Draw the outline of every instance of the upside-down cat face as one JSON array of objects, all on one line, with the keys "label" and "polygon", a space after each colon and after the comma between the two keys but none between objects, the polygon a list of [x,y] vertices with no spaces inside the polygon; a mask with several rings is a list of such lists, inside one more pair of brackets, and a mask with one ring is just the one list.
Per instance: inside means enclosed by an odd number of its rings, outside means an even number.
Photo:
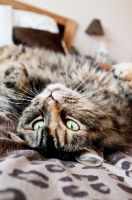
[{"label": "upside-down cat face", "polygon": [[[48,144],[49,135],[53,140],[55,148],[60,149],[67,151],[77,151],[81,149],[88,144],[87,138],[89,137],[87,130],[87,125],[83,122],[85,122],[84,118],[86,113],[84,112],[90,112],[89,115],[93,115],[91,111],[85,110],[86,100],[82,98],[80,94],[67,88],[63,85],[59,84],[51,84],[41,93],[35,97],[32,101],[31,105],[25,109],[21,118],[18,128],[18,133],[23,133],[24,141],[25,139],[29,146],[37,148],[43,148],[45,149]],[[92,110],[93,104],[89,103],[90,110]]]},{"label": "upside-down cat face", "polygon": [[[111,146],[112,142],[116,143],[116,134],[114,137],[114,131],[112,131],[113,124],[111,116],[108,113],[107,115],[96,105],[89,101],[82,95],[72,90],[67,88],[61,84],[51,84],[41,93],[35,97],[32,101],[31,105],[26,108],[21,116],[19,124],[17,129],[18,135],[21,138],[26,142],[26,144],[34,148],[40,149],[44,151],[50,150],[54,148],[62,151],[71,152],[77,152],[83,149],[88,148],[100,149],[104,147],[106,143]],[[109,135],[105,133],[109,130]]]}]

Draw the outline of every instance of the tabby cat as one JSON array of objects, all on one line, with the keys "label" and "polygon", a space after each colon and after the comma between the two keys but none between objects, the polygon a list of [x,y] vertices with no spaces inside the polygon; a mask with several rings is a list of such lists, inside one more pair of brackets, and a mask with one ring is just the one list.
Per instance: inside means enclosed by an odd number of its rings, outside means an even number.
[{"label": "tabby cat", "polygon": [[[90,150],[96,154],[96,152],[104,151],[106,149],[116,149],[123,148],[124,145],[132,145],[132,105],[131,92],[130,93],[126,86],[131,81],[125,81],[125,87],[123,87],[123,79],[114,74],[115,70],[107,72],[91,66],[85,58],[68,55],[67,56],[42,49],[34,48],[33,49],[22,46],[15,46],[5,47],[0,50],[0,58],[1,70],[7,67],[2,82],[2,89],[6,94],[10,101],[20,114],[20,119],[18,124],[16,136],[12,136],[12,138],[24,143],[28,146],[39,151],[45,155],[45,156],[56,157],[63,159],[72,159],[81,152],[81,153]],[[81,156],[82,160],[86,156]]]}]

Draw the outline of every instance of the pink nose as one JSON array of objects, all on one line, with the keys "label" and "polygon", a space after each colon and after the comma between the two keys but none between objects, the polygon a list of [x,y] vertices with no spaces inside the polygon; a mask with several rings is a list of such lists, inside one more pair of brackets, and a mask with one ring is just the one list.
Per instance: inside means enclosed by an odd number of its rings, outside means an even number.
[{"label": "pink nose", "polygon": [[48,102],[55,99],[53,97],[52,95],[52,91],[51,94],[46,98],[45,102]]},{"label": "pink nose", "polygon": [[50,96],[46,98],[46,101],[49,101],[53,99],[53,98],[54,97]]}]

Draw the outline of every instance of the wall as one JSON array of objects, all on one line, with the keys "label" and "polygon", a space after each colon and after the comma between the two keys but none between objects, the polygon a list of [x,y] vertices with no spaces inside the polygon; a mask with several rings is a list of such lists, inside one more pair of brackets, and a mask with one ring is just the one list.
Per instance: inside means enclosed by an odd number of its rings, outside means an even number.
[{"label": "wall", "polygon": [[[66,1],[64,0],[21,0],[19,1],[24,2],[40,8],[46,9],[55,13],[75,20],[78,24],[78,28],[75,36],[73,41],[73,45],[79,50],[81,54],[85,55],[92,54],[98,49],[99,45],[102,40],[107,42],[109,50],[109,55],[110,59],[114,59],[117,62],[132,61],[132,4],[132,0],[112,0],[114,1],[108,0],[68,0]],[[85,31],[87,27],[93,18],[97,18],[101,20],[105,35],[101,37],[91,37],[86,34]]]}]

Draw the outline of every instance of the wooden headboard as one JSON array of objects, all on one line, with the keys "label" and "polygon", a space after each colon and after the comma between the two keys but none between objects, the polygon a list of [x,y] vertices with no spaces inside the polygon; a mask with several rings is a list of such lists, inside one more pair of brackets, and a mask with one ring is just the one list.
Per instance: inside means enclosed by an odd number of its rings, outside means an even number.
[{"label": "wooden headboard", "polygon": [[60,16],[44,10],[34,7],[24,3],[19,2],[12,0],[0,0],[0,4],[2,4],[11,5],[13,8],[23,10],[35,12],[40,14],[44,14],[49,16],[55,19],[59,25],[64,26],[63,37],[63,39],[67,47],[67,49],[69,49],[71,45],[73,38],[74,37],[77,25],[78,24],[74,21],[70,19],[63,17]]}]

